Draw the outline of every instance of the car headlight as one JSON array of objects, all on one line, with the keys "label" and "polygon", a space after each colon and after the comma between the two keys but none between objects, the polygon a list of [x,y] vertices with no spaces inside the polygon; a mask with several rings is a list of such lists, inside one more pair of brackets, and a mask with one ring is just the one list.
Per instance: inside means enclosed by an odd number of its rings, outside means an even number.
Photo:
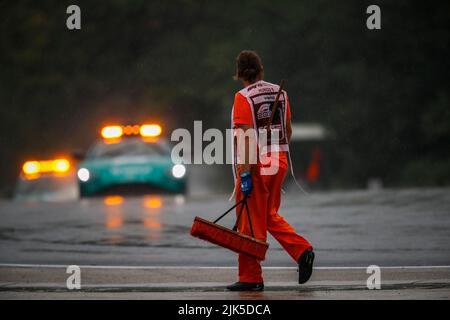
[{"label": "car headlight", "polygon": [[181,178],[185,175],[186,171],[186,169],[184,165],[180,164],[177,164],[172,167],[172,175],[176,178]]},{"label": "car headlight", "polygon": [[77,173],[77,175],[80,181],[84,182],[88,181],[90,177],[90,173],[88,169],[84,168],[80,168]]}]

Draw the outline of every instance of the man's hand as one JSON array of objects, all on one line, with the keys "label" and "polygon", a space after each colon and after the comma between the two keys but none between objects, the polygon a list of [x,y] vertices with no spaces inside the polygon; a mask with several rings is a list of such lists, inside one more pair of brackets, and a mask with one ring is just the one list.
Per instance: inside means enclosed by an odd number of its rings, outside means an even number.
[{"label": "man's hand", "polygon": [[249,172],[244,172],[240,174],[240,178],[241,182],[240,184],[241,186],[241,190],[244,195],[247,196],[249,195],[252,189],[252,184],[251,173]]}]

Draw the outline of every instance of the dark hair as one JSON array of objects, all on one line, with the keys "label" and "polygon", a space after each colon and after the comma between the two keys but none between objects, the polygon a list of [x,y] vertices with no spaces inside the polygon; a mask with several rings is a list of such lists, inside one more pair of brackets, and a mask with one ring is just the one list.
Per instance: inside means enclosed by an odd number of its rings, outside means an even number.
[{"label": "dark hair", "polygon": [[260,58],[255,51],[248,50],[244,50],[239,53],[236,59],[236,74],[234,78],[243,80],[251,82],[255,81],[258,76],[262,73],[263,69],[262,63]]}]

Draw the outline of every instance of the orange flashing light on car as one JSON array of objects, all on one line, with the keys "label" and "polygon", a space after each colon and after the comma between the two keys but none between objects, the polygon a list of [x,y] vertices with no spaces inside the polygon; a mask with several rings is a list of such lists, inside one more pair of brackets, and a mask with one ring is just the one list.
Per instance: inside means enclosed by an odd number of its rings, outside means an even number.
[{"label": "orange flashing light on car", "polygon": [[40,169],[40,166],[38,161],[29,161],[25,162],[22,168],[24,173],[28,175],[31,175],[38,174]]},{"label": "orange flashing light on car", "polygon": [[28,176],[36,176],[42,173],[65,173],[69,171],[70,167],[70,162],[66,159],[62,158],[60,159],[49,160],[39,161],[28,161],[23,164],[22,169],[24,174]]},{"label": "orange flashing light on car", "polygon": [[123,131],[125,135],[138,135],[140,131],[140,129],[139,125],[128,125],[123,127]]},{"label": "orange flashing light on car", "polygon": [[69,171],[70,167],[70,162],[66,159],[57,159],[52,162],[52,170],[53,172],[62,173]]},{"label": "orange flashing light on car", "polygon": [[160,135],[161,135],[162,129],[158,124],[145,124],[140,127],[140,132],[141,136],[146,137],[156,137]]},{"label": "orange flashing light on car", "polygon": [[130,136],[139,135],[146,139],[151,138],[155,138],[161,135],[162,129],[160,125],[156,124],[144,124],[140,126],[138,125],[129,125],[121,126],[117,125],[104,127],[101,131],[101,136],[107,141],[119,141],[122,136]]},{"label": "orange flashing light on car", "polygon": [[120,138],[123,134],[123,130],[121,126],[106,126],[101,130],[101,134],[103,138],[108,139],[115,139]]}]

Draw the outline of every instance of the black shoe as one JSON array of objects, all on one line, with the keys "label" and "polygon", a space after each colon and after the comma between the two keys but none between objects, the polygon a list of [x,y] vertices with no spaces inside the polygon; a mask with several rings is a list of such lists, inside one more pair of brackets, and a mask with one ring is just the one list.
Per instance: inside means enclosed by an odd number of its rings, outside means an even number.
[{"label": "black shoe", "polygon": [[264,283],[253,283],[241,282],[237,282],[233,284],[226,287],[230,291],[263,291],[264,289]]},{"label": "black shoe", "polygon": [[312,274],[315,255],[312,249],[307,249],[300,257],[298,261],[299,283],[299,284],[303,284],[307,282],[310,278]]}]

